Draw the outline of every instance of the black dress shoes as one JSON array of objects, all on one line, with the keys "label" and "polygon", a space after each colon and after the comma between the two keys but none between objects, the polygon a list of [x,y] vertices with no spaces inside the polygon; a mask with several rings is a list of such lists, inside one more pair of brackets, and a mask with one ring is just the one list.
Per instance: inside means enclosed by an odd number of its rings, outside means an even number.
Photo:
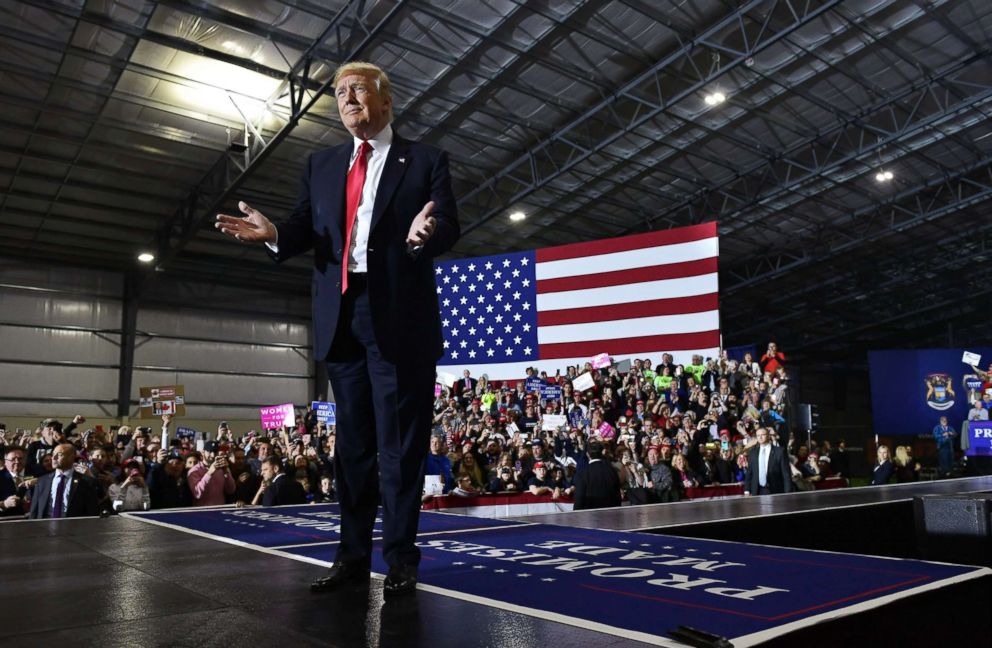
[{"label": "black dress shoes", "polygon": [[346,562],[336,561],[331,567],[326,575],[313,581],[310,588],[312,592],[321,592],[334,590],[348,584],[368,582],[370,574],[370,568],[368,564],[362,561]]},{"label": "black dress shoes", "polygon": [[416,590],[417,578],[417,566],[410,565],[391,566],[384,582],[384,595],[389,596],[394,596],[412,593]]}]

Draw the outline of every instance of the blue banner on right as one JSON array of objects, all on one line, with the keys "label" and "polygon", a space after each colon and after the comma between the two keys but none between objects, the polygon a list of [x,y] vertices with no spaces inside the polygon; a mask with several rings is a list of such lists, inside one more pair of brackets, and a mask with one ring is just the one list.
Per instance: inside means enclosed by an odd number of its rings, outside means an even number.
[{"label": "blue banner on right", "polygon": [[973,421],[969,422],[969,440],[966,454],[969,456],[992,456],[992,422],[987,420],[983,421]]},{"label": "blue banner on right", "polygon": [[[987,372],[989,363],[992,359],[992,347],[975,348],[872,351],[868,353],[874,429],[876,434],[884,436],[898,436],[928,434],[938,424],[940,416],[947,416],[949,425],[959,431],[975,399],[980,398],[988,382]],[[961,360],[966,351],[980,357],[979,372]]]}]

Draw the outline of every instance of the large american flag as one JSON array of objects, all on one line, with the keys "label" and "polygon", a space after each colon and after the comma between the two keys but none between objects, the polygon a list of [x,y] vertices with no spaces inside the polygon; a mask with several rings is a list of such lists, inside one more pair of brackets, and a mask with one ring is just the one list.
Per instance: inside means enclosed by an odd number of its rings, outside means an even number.
[{"label": "large american flag", "polygon": [[694,353],[715,357],[720,346],[718,298],[718,242],[716,222],[611,239],[534,250],[434,263],[444,339],[444,354],[437,369],[460,375],[463,369],[498,380],[522,378],[528,366],[552,373],[569,365],[581,365],[604,352],[616,361],[648,357],[657,365],[664,351],[674,354],[676,362],[688,362]]}]

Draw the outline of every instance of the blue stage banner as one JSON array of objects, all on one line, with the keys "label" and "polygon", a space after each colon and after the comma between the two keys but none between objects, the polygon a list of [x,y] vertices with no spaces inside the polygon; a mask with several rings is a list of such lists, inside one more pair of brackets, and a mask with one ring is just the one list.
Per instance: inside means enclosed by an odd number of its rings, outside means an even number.
[{"label": "blue stage banner", "polygon": [[974,388],[976,372],[961,361],[965,350],[981,355],[985,359],[992,359],[992,348],[972,348],[872,351],[868,353],[874,429],[876,435],[899,436],[929,434],[938,423],[940,416],[947,416],[949,425],[959,430],[970,408],[969,400],[978,395]]},{"label": "blue stage banner", "polygon": [[969,424],[969,444],[966,453],[969,456],[992,456],[992,421],[971,421]]},{"label": "blue stage banner", "polygon": [[[565,527],[424,512],[421,520],[417,545],[423,553],[419,571],[420,588],[459,599],[660,645],[675,646],[663,636],[677,626],[687,626],[729,638],[735,646],[752,646],[789,632],[807,632],[818,623],[924,590],[992,573],[983,568],[648,534]],[[335,504],[260,508],[166,511],[123,515],[241,546],[315,564],[331,565],[339,536],[339,510]],[[381,522],[376,520],[372,570],[383,575],[389,568],[382,560]]]},{"label": "blue stage banner", "polygon": [[[227,538],[246,544],[269,548],[307,544],[325,545],[340,540],[340,517],[338,504],[270,507],[191,509],[137,513],[133,515],[161,525],[181,528],[212,536]],[[420,533],[432,533],[507,525],[512,523],[506,521],[435,513],[421,515]],[[376,538],[382,534],[381,511],[376,518],[373,534]]]}]

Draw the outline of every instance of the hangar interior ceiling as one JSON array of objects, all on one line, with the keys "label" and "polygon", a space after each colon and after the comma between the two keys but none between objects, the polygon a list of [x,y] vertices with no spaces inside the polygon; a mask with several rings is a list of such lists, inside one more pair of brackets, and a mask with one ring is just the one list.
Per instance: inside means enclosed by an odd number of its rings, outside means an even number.
[{"label": "hangar interior ceiling", "polygon": [[[388,70],[393,81],[396,130],[449,150],[464,235],[452,255],[469,256],[603,238],[717,220],[721,237],[722,326],[727,345],[777,338],[782,348],[801,353],[853,355],[867,348],[987,341],[992,191],[992,4],[984,0],[612,0],[352,0],[0,0],[0,255],[26,262],[44,260],[212,284],[304,297],[308,289],[309,257],[276,267],[259,250],[222,239],[210,226],[215,214],[245,200],[276,220],[291,211],[306,154],[346,140],[331,93],[323,93],[337,64],[350,59],[371,60]],[[154,271],[134,260],[143,249],[157,254]],[[727,100],[711,106],[705,99],[719,91]],[[508,220],[514,210],[527,214],[522,223]]]}]

